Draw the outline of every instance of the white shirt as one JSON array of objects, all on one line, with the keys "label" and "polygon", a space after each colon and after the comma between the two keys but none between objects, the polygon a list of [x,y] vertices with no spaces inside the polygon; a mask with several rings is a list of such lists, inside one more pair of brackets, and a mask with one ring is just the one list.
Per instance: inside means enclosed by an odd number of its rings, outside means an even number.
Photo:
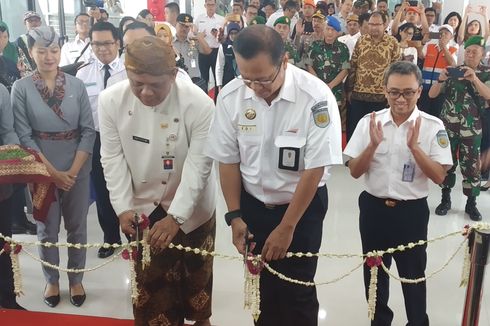
[{"label": "white shirt", "polygon": [[338,37],[338,41],[343,43],[347,46],[349,50],[350,58],[352,57],[353,51],[358,39],[360,38],[361,34],[360,32],[357,33],[353,35],[347,34],[346,34],[342,36]]},{"label": "white shirt", "polygon": [[429,26],[429,32],[439,33],[437,32],[439,32],[439,28],[440,26],[436,24],[433,24]]},{"label": "white shirt", "polygon": [[[212,160],[202,154],[214,108],[214,103],[201,89],[190,82],[176,80],[164,102],[154,107],[144,106],[130,89],[129,81],[123,81],[101,92],[99,99],[99,111],[101,142],[101,161],[112,205],[117,215],[130,210],[149,215],[159,204],[170,214],[185,220],[181,228],[184,233],[191,232],[211,218],[215,209],[216,182],[212,170]],[[164,169],[164,160],[173,159],[173,170]]]},{"label": "white shirt", "polygon": [[402,53],[403,57],[409,57],[413,58],[411,60],[412,63],[417,64],[418,53],[416,48],[414,47],[405,47],[407,48],[402,48]]},{"label": "white shirt", "polygon": [[218,48],[220,44],[215,36],[214,37],[211,32],[213,28],[219,30],[220,28],[224,28],[225,20],[221,15],[215,14],[211,17],[207,16],[207,14],[202,14],[196,19],[196,23],[199,32],[205,32],[205,39],[208,45],[212,48]]},{"label": "white shirt", "polygon": [[222,86],[223,84],[223,78],[225,62],[225,57],[222,44],[220,44],[218,51],[217,59],[216,64],[215,70],[216,74],[216,80],[217,86]]},{"label": "white shirt", "polygon": [[[410,126],[420,114],[422,118],[419,137],[419,144],[423,151],[433,160],[443,165],[452,166],[450,146],[446,131],[441,120],[415,108],[409,118],[398,127],[394,122],[389,108],[376,112],[376,121],[380,121],[383,129],[383,140],[377,148],[368,170],[364,175],[366,191],[372,195],[381,198],[390,198],[398,200],[410,200],[423,198],[429,195],[429,179],[417,165],[407,145],[407,134]],[[370,115],[366,115],[359,122],[351,138],[344,151],[346,160],[357,157],[363,152],[370,142],[369,130],[370,120]],[[402,181],[404,165],[408,163],[415,164],[414,178],[412,182],[406,182]]]},{"label": "white shirt", "polygon": [[[209,156],[218,161],[227,164],[239,163],[243,185],[246,191],[259,200],[268,204],[284,204],[290,202],[304,170],[341,164],[342,160],[341,147],[341,122],[335,97],[322,81],[308,73],[288,63],[284,83],[277,97],[269,106],[264,99],[260,98],[239,79],[235,79],[226,85],[219,94],[213,122],[211,126],[205,152]],[[326,182],[328,173],[327,168],[318,186],[323,186]],[[279,168],[280,165],[293,169]],[[313,109],[318,113],[313,115]]]},{"label": "white shirt", "polygon": [[[59,66],[62,66],[72,64],[75,62],[76,58],[80,56],[81,52],[90,41],[89,37],[85,40],[80,39],[79,35],[77,34],[74,40],[68,42],[64,44],[61,50],[61,57]],[[92,57],[94,57],[91,46],[89,46],[79,60],[79,62],[85,62],[85,63],[89,62]]]},{"label": "white shirt", "polygon": [[[95,129],[99,132],[98,111],[98,97],[101,91],[104,90],[104,77],[105,73],[104,64],[97,59],[93,58],[91,63],[78,71],[76,77],[80,79],[84,82],[88,94],[93,116]],[[122,60],[118,56],[109,64],[110,68],[109,71],[111,76],[119,72],[125,68]]]}]

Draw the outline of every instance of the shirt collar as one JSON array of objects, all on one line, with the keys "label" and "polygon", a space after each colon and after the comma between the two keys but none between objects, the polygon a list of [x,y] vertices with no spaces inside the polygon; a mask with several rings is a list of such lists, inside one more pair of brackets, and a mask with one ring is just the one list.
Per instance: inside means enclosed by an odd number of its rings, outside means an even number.
[{"label": "shirt collar", "polygon": [[[111,70],[116,70],[117,67],[120,61],[120,57],[118,56],[110,63],[109,64]],[[98,59],[96,59],[97,65],[98,70],[103,70],[105,64],[104,64]]]},{"label": "shirt collar", "polygon": [[80,34],[76,34],[75,38],[75,42],[77,43],[82,42],[85,44],[89,43],[90,42],[90,38],[88,37],[84,40],[81,39],[79,35]]},{"label": "shirt collar", "polygon": [[[383,126],[390,122],[394,124],[395,125],[391,111],[391,109],[389,109],[387,114],[381,116],[380,120],[379,120]],[[400,125],[403,125],[407,123],[407,122],[411,122],[416,120],[420,115],[420,112],[417,106],[415,106],[415,107],[411,114],[407,120]]]},{"label": "shirt collar", "polygon": [[[294,68],[294,66],[288,63],[285,72],[285,79],[283,85],[282,85],[277,97],[273,101],[273,103],[278,101],[282,99],[291,102],[296,102],[296,90],[294,84],[294,77],[292,71]],[[244,99],[250,99],[248,98],[258,99],[256,96],[254,91],[250,88],[246,86],[245,94],[244,95]]]}]

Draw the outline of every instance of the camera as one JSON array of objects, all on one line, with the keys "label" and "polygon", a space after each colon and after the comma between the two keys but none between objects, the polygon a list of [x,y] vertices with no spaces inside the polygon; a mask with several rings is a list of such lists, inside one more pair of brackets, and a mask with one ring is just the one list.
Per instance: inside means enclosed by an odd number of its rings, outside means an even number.
[{"label": "camera", "polygon": [[83,0],[83,5],[86,7],[103,7],[104,5],[104,1],[102,0]]}]

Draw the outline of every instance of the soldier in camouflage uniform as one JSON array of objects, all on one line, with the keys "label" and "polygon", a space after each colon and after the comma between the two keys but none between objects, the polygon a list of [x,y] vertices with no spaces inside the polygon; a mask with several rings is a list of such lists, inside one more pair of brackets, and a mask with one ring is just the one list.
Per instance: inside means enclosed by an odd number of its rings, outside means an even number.
[{"label": "soldier in camouflage uniform", "polygon": [[[467,197],[465,211],[472,220],[479,221],[482,217],[476,206],[476,198],[480,192],[480,147],[482,135],[482,125],[481,116],[486,106],[485,102],[490,99],[490,68],[481,64],[484,53],[485,40],[480,36],[472,36],[465,42],[464,65],[460,67],[464,72],[464,78],[451,77],[445,69],[439,77],[438,83],[432,85],[428,95],[433,98],[441,94],[445,97],[440,119],[444,122],[448,134],[452,152],[454,165],[448,172],[446,179],[442,185],[442,201],[435,211],[437,215],[446,215],[451,206],[450,193],[452,188],[455,184],[455,172],[458,162],[458,155],[463,181],[463,192]],[[440,139],[444,144],[446,136],[441,134]]]},{"label": "soldier in camouflage uniform", "polygon": [[341,28],[340,22],[334,16],[328,16],[324,34],[324,39],[313,42],[309,49],[308,56],[305,63],[308,71],[319,78],[326,83],[335,95],[340,112],[342,123],[342,130],[345,131],[346,117],[346,109],[344,103],[343,81],[348,74],[348,69],[350,68],[348,47],[344,43],[337,41]]},{"label": "soldier in camouflage uniform", "polygon": [[298,63],[300,59],[298,52],[295,46],[291,41],[289,37],[290,31],[290,25],[291,21],[289,17],[283,16],[277,19],[274,23],[274,28],[281,36],[284,42],[285,51],[288,55],[289,59],[289,63],[294,64]]}]

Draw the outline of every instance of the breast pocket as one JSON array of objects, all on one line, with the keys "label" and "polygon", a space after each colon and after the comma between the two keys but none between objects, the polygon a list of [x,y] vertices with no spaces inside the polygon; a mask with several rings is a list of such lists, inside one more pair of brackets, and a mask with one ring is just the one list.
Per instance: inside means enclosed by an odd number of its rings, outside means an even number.
[{"label": "breast pocket", "polygon": [[275,140],[275,145],[278,149],[278,168],[283,170],[287,170],[294,171],[304,170],[304,153],[306,142],[306,137],[281,136],[277,136]]}]

